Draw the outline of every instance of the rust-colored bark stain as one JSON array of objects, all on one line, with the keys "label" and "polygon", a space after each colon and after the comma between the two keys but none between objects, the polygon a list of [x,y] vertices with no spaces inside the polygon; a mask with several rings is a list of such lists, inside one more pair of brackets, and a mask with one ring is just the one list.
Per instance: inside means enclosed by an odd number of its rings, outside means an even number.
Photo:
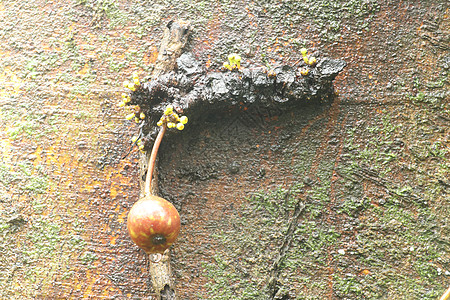
[{"label": "rust-colored bark stain", "polygon": [[[135,148],[127,157],[131,136],[137,132],[136,125],[123,119],[126,113],[116,105],[120,98],[122,81],[136,71],[145,74],[151,71],[165,23],[176,16],[191,21],[195,31],[189,49],[212,70],[217,70],[230,52],[240,53],[244,60],[272,67],[279,61],[293,63],[300,58],[299,49],[304,46],[318,57],[325,55],[345,59],[349,66],[335,81],[337,95],[332,104],[314,104],[283,113],[250,107],[237,114],[210,116],[205,124],[188,124],[183,132],[162,141],[159,178],[161,195],[175,204],[182,218],[181,234],[171,253],[177,292],[181,299],[320,299],[401,298],[436,299],[449,284],[449,126],[449,11],[445,1],[282,1],[186,2],[152,1],[52,1],[0,1],[0,148],[0,299],[153,299],[146,255],[133,244],[127,235],[126,216],[132,204],[139,199],[138,154]],[[304,200],[307,210],[300,217],[276,279],[276,294],[268,294],[268,278],[293,215],[294,203]]]}]

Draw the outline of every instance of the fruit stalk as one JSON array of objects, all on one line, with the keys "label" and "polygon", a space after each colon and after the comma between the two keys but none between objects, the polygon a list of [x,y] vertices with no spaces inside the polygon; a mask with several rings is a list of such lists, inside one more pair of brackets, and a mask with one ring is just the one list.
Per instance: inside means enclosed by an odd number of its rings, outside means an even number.
[{"label": "fruit stalk", "polygon": [[160,130],[155,140],[149,160],[147,173],[146,175],[146,179],[144,187],[144,196],[150,195],[152,190],[151,188],[152,186],[152,179],[155,168],[157,154],[162,140],[167,128],[166,124],[162,125]]}]

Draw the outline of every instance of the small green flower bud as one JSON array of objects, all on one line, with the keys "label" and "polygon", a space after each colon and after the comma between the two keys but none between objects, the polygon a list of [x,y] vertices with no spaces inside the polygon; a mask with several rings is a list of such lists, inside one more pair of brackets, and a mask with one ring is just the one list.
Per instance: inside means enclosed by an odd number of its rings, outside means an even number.
[{"label": "small green flower bud", "polygon": [[233,65],[235,62],[235,54],[233,53],[231,54],[230,55],[229,53],[228,58],[230,65]]},{"label": "small green flower bud", "polygon": [[136,85],[134,83],[130,83],[128,86],[128,89],[132,90],[130,91],[135,91],[136,89]]},{"label": "small green flower bud", "polygon": [[188,122],[188,118],[186,116],[182,116],[180,119],[180,123],[182,124],[186,124]]},{"label": "small green flower bud", "polygon": [[173,111],[173,107],[172,105],[168,105],[165,110],[164,113],[166,115],[170,115]]},{"label": "small green flower bud", "polygon": [[301,75],[306,76],[309,74],[309,70],[305,68],[302,68],[300,71]]},{"label": "small green flower bud", "polygon": [[181,123],[177,123],[176,126],[177,129],[181,131],[182,130],[184,129],[184,125]]},{"label": "small green flower bud", "polygon": [[305,48],[301,48],[300,50],[300,54],[301,53],[303,57],[305,57],[307,53],[307,49]]},{"label": "small green flower bud", "polygon": [[231,65],[225,62],[223,63],[223,67],[231,71],[232,69],[232,67],[230,66]]},{"label": "small green flower bud", "polygon": [[235,63],[238,69],[239,67],[240,69],[240,65],[241,59],[240,55],[236,54],[235,55]]}]

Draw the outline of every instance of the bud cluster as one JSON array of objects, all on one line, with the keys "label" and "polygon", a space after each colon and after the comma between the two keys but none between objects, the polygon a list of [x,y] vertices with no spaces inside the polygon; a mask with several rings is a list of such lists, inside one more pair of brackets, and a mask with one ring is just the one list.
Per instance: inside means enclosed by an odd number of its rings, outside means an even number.
[{"label": "bud cluster", "polygon": [[[134,120],[136,123],[140,123],[140,130],[139,135],[132,138],[132,143],[137,145],[143,153],[148,143],[148,138],[143,137],[143,131],[142,129],[146,119],[146,115],[139,105],[133,105],[133,103],[137,103],[131,97],[135,97],[136,93],[140,93],[146,89],[145,84],[142,86],[137,72],[134,72],[132,76],[132,81],[126,80],[123,83],[123,87],[129,91],[121,93],[121,100],[118,104],[119,107],[125,107],[127,115],[124,118],[130,121]],[[179,130],[183,130],[185,125],[188,121],[187,116],[180,116],[174,111],[174,107],[172,105],[168,105],[165,110],[163,115],[156,125],[161,126],[165,126],[168,128],[175,128]]]},{"label": "bud cluster", "polygon": [[[315,57],[314,56],[310,56],[308,57],[306,48],[301,48],[300,51],[301,54],[304,62],[305,62],[305,64],[312,67],[316,65],[317,63],[317,61]],[[307,76],[309,73],[309,68],[301,68],[300,73],[303,76]]]},{"label": "bud cluster", "polygon": [[174,112],[173,107],[172,105],[168,105],[165,110],[163,115],[160,119],[157,124],[159,126],[167,126],[167,128],[177,128],[178,130],[182,130],[184,129],[184,125],[188,122],[188,118],[185,116],[181,116],[181,117],[176,113]]},{"label": "bud cluster", "polygon": [[226,62],[223,63],[223,68],[231,71],[235,69],[240,69],[241,67],[240,65],[241,59],[240,55],[236,54],[237,53],[233,53],[229,55],[228,56],[228,63]]},{"label": "bud cluster", "polygon": [[[129,91],[127,94],[126,92],[122,93],[122,101],[118,103],[118,107],[123,107],[131,102],[130,92],[134,92],[141,86],[139,78],[137,72],[134,72],[132,76],[132,81],[125,80],[123,83],[123,87],[127,89]],[[145,119],[145,114],[143,118],[140,119]],[[132,119],[133,117],[129,118]]]}]

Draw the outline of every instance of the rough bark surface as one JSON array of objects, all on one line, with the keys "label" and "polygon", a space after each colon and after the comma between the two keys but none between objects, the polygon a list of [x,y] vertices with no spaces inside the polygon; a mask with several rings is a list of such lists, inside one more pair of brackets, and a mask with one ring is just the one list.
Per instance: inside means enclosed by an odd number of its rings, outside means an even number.
[{"label": "rough bark surface", "polygon": [[222,113],[212,113],[188,123],[183,131],[166,137],[160,147],[158,180],[159,194],[176,205],[183,222],[178,242],[171,249],[172,273],[179,299],[438,299],[449,286],[450,151],[449,70],[449,10],[447,0],[391,0],[217,1],[121,0],[17,1],[1,0],[0,11],[0,299],[156,299],[149,273],[149,258],[127,238],[126,217],[131,205],[139,199],[140,169],[140,153],[130,140],[140,126],[123,118],[130,113],[118,105],[123,81],[136,71],[141,77],[170,70],[155,66],[159,54],[170,53],[159,50],[167,23],[178,18],[192,21],[193,35],[187,50],[207,74],[217,73],[231,52],[240,54],[242,63],[271,70],[283,65],[293,66],[299,60],[299,49],[304,47],[317,58],[343,59],[348,65],[334,80],[336,95],[333,101],[305,103],[285,110],[247,105]]}]

